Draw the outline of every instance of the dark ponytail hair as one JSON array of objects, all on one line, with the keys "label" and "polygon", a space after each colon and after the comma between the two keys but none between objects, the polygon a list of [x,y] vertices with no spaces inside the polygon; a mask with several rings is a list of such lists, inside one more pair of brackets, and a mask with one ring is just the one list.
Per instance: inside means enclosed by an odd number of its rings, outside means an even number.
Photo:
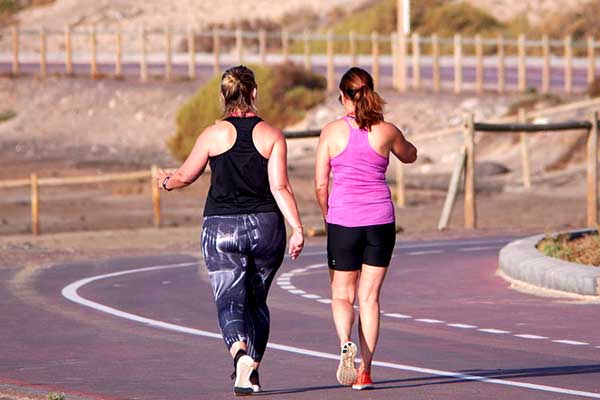
[{"label": "dark ponytail hair", "polygon": [[383,111],[384,101],[374,89],[373,77],[366,71],[357,67],[351,67],[343,76],[338,87],[346,97],[351,100],[355,107],[355,120],[360,129],[370,130],[372,126],[384,120]]},{"label": "dark ponytail hair", "polygon": [[256,112],[252,97],[253,89],[258,88],[253,71],[245,66],[240,65],[228,69],[223,74],[221,80],[220,88],[224,101],[225,115],[231,114],[236,112],[244,116],[248,113],[252,113]]}]

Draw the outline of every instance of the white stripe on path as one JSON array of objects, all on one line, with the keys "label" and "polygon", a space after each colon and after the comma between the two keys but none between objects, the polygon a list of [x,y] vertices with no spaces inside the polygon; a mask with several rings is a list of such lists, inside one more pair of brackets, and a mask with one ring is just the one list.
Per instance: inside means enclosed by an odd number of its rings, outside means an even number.
[{"label": "white stripe on path", "polygon": [[494,246],[481,246],[483,247],[479,247],[461,248],[455,250],[458,252],[472,252],[477,251],[494,250],[498,250],[502,247]]},{"label": "white stripe on path", "polygon": [[477,326],[465,324],[457,323],[450,323],[452,324],[447,324],[447,326],[453,327],[461,329],[472,329],[477,328]]},{"label": "white stripe on path", "polygon": [[445,322],[440,320],[435,319],[431,319],[424,318],[420,319],[415,319],[415,321],[431,324],[440,324]]},{"label": "white stripe on path", "polygon": [[407,252],[406,255],[412,256],[416,256],[434,254],[439,254],[445,252],[442,250],[427,250],[423,251],[419,251]]},{"label": "white stripe on path", "polygon": [[589,343],[585,342],[569,340],[553,340],[553,342],[558,343],[572,345],[589,345]]},{"label": "white stripe on path", "polygon": [[320,299],[321,297],[321,296],[314,294],[303,294],[302,297],[309,299]]},{"label": "white stripe on path", "polygon": [[382,315],[389,317],[401,319],[409,319],[413,318],[409,315],[407,315],[396,313],[385,313]]},{"label": "white stripe on path", "polygon": [[527,339],[537,340],[548,339],[548,337],[535,335],[525,334],[516,334],[513,336],[517,337]]},{"label": "white stripe on path", "polygon": [[[78,304],[118,317],[142,323],[146,325],[192,335],[223,340],[220,334],[173,324],[151,319],[103,305],[84,298],[77,293],[78,289],[85,285],[98,280],[130,274],[166,269],[170,269],[196,266],[198,263],[183,263],[179,264],[166,265],[123,271],[86,278],[72,283],[63,288],[62,295],[69,300]],[[448,371],[418,367],[388,362],[373,361],[373,365],[393,369],[451,378],[456,379],[523,388],[527,389],[596,399],[600,399],[600,394],[596,393],[557,387],[516,381],[489,378],[481,376],[464,374]],[[267,347],[300,355],[339,361],[339,355],[279,344],[269,343]]]},{"label": "white stripe on path", "polygon": [[506,334],[511,333],[510,331],[495,329],[487,328],[485,329],[478,329],[478,331],[486,333],[497,334]]}]

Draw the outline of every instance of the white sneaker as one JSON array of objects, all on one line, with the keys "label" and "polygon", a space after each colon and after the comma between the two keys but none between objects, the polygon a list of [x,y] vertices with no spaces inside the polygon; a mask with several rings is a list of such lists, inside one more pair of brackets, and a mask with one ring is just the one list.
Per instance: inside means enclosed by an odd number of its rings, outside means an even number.
[{"label": "white sneaker", "polygon": [[234,394],[237,396],[243,396],[252,394],[254,392],[252,383],[250,379],[250,376],[253,370],[254,361],[249,355],[244,355],[237,360],[234,388]]},{"label": "white sneaker", "polygon": [[357,346],[352,342],[347,342],[342,345],[341,349],[340,362],[337,370],[336,377],[339,383],[345,386],[350,386],[355,383],[357,376],[357,372],[355,368],[355,359],[357,352]]}]

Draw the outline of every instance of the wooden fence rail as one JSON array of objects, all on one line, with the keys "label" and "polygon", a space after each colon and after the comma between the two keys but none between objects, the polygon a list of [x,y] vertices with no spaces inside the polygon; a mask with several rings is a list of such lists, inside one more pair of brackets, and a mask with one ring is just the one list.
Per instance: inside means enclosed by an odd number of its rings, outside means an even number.
[{"label": "wooden fence rail", "polygon": [[[326,66],[327,87],[331,90],[336,87],[336,67],[360,65],[371,70],[378,86],[386,79],[389,85],[401,91],[409,88],[429,88],[436,91],[451,87],[456,94],[466,90],[480,91],[487,89],[502,93],[509,89],[524,92],[536,84],[543,93],[559,88],[552,85],[553,80],[565,93],[583,89],[595,79],[598,60],[596,56],[600,43],[591,36],[575,42],[569,35],[561,40],[544,37],[533,39],[521,35],[517,38],[456,35],[452,37],[386,34],[380,33],[339,35],[329,32],[269,32],[265,31],[251,32],[238,29],[234,31],[215,29],[203,31],[168,27],[150,30],[142,27],[135,31],[127,31],[65,26],[61,31],[42,28],[30,29],[12,26],[7,40],[3,41],[10,59],[0,61],[10,66],[10,74],[17,76],[25,72],[21,64],[25,61],[29,63],[37,61],[29,58],[24,60],[24,36],[37,36],[37,42],[33,50],[38,54],[39,76],[47,76],[49,69],[48,43],[60,44],[60,57],[53,53],[52,63],[64,63],[64,71],[68,76],[74,73],[76,64],[89,63],[89,75],[93,78],[101,77],[102,64],[114,64],[114,77],[123,77],[124,41],[136,51],[127,58],[137,60],[139,79],[143,81],[158,73],[166,80],[172,80],[182,69],[173,67],[187,63],[187,78],[196,80],[198,67],[205,63],[216,73],[225,65],[248,62],[263,64],[291,60],[303,64],[308,71],[317,64]],[[73,40],[78,40],[77,49],[90,55],[83,60],[80,56],[74,61]],[[185,44],[185,53],[174,53],[176,40]],[[528,80],[532,73],[541,76],[534,82]],[[161,71],[150,68],[158,62],[162,64]],[[506,71],[509,67],[515,71],[515,79]],[[562,71],[560,76],[555,73],[558,66]],[[204,56],[199,60],[200,51]],[[201,40],[203,48],[198,47]]]},{"label": "wooden fence rail", "polygon": [[[36,174],[32,174],[28,179],[17,179],[0,181],[0,189],[4,189],[30,187],[31,227],[31,233],[34,235],[39,235],[41,231],[40,226],[40,206],[41,200],[40,187],[48,187],[82,185],[103,183],[148,180],[151,186],[151,192],[153,223],[153,227],[160,228],[162,223],[161,202],[161,193],[156,183],[156,179],[158,175],[158,167],[154,165],[148,170],[144,170],[122,173],[110,173],[93,176],[47,177],[40,177]],[[321,130],[307,130],[305,131],[290,131],[285,133],[286,139],[292,139],[318,137]]]},{"label": "wooden fence rail", "polygon": [[446,229],[458,189],[457,178],[464,170],[464,228],[477,228],[477,222],[475,164],[476,153],[475,138],[476,132],[495,132],[518,133],[522,135],[525,133],[584,130],[588,132],[586,170],[587,168],[587,192],[586,199],[587,223],[588,227],[596,227],[598,222],[598,184],[597,180],[598,158],[598,111],[591,111],[588,120],[540,124],[512,123],[486,123],[474,121],[473,113],[467,113],[464,118],[463,128],[464,136],[464,145],[458,159],[460,160],[453,173],[450,185],[438,227],[439,230]]}]

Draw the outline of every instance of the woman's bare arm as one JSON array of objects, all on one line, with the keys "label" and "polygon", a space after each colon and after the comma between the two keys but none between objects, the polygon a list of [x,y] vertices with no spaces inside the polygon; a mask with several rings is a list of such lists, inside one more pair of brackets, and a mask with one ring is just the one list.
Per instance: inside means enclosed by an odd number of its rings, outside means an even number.
[{"label": "woman's bare arm", "polygon": [[298,210],[297,204],[288,178],[287,169],[287,146],[285,138],[281,132],[272,128],[274,132],[275,139],[268,163],[268,174],[271,191],[277,204],[285,219],[292,228],[293,232],[289,242],[289,253],[294,260],[300,253],[304,244],[303,227]]},{"label": "woman's bare arm", "polygon": [[330,158],[328,145],[327,143],[328,129],[326,126],[321,133],[316,153],[315,175],[314,182],[316,198],[322,212],[323,217],[326,218],[328,210],[329,183],[330,173]]},{"label": "woman's bare arm", "polygon": [[401,130],[394,126],[390,124],[396,132],[396,136],[393,144],[392,151],[397,158],[404,163],[412,163],[416,161],[417,157],[417,150],[415,146],[406,139]]},{"label": "woman's bare arm", "polygon": [[208,162],[209,156],[209,148],[210,138],[214,129],[214,125],[203,131],[197,139],[191,153],[180,167],[173,173],[160,171],[157,181],[158,185],[162,188],[162,183],[167,176],[170,177],[166,187],[170,190],[182,188],[189,185],[195,181],[204,171]]}]

